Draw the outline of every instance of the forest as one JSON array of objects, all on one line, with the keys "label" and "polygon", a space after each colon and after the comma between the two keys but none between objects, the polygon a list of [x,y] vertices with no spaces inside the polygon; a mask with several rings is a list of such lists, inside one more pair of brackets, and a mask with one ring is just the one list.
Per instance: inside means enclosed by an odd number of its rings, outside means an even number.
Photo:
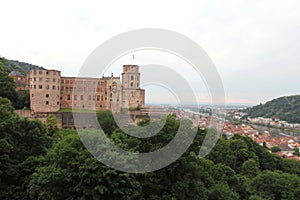
[{"label": "forest", "polygon": [[[282,158],[272,154],[265,148],[248,138],[237,135],[230,139],[224,137],[220,138],[210,153],[204,159],[198,156],[199,150],[208,130],[200,127],[186,126],[186,129],[196,129],[197,135],[188,149],[181,157],[168,166],[157,171],[146,173],[128,173],[115,170],[98,161],[84,146],[76,130],[68,129],[58,129],[55,117],[51,114],[44,125],[39,119],[30,121],[15,114],[15,106],[11,101],[12,96],[9,89],[15,89],[10,78],[3,72],[0,78],[0,83],[8,82],[10,84],[1,84],[0,111],[0,199],[151,199],[170,199],[174,200],[189,199],[223,199],[233,200],[238,199],[261,200],[299,199],[300,193],[300,163],[293,160]],[[174,115],[166,115],[164,127],[154,136],[147,138],[138,138],[127,135],[116,124],[110,111],[103,111],[96,114],[106,136],[116,145],[128,151],[135,152],[151,152],[163,147],[170,142],[177,132],[181,121]],[[150,123],[161,123],[160,119],[154,122],[144,118],[137,126],[147,127]],[[87,130],[85,134],[91,143],[95,141],[94,130]],[[128,125],[128,129],[134,128]],[[8,89],[4,87],[12,87]]]}]

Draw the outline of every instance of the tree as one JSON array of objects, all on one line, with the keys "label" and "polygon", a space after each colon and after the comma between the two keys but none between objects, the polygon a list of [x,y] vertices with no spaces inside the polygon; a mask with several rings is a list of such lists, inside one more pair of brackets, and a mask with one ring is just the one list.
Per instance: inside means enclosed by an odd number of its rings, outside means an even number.
[{"label": "tree", "polygon": [[260,173],[259,164],[254,159],[250,159],[243,163],[243,164],[241,168],[241,172],[240,173],[245,176],[249,178],[253,178],[259,174]]},{"label": "tree", "polygon": [[15,113],[10,101],[6,98],[0,97],[0,145],[1,143],[0,152],[0,164],[1,162],[0,171],[0,199],[28,199],[28,196],[26,192],[31,174],[33,173],[36,167],[43,161],[41,156],[45,154],[48,147],[49,141],[46,132],[45,126],[39,121],[34,120],[30,121],[25,118],[21,118]]},{"label": "tree", "polygon": [[18,101],[18,97],[17,93],[15,89],[15,83],[13,79],[11,78],[3,67],[1,61],[0,64],[0,97],[8,98],[13,104],[15,106],[17,105]]},{"label": "tree", "polygon": [[294,155],[299,156],[300,156],[300,149],[296,146],[294,149]]},{"label": "tree", "polygon": [[272,152],[281,152],[281,148],[278,146],[273,146],[271,149]]},{"label": "tree", "polygon": [[103,111],[101,111],[97,113],[97,118],[98,120],[102,130],[107,134],[112,134],[115,129],[119,127],[117,125],[116,123],[113,115],[111,111],[107,110]]},{"label": "tree", "polygon": [[58,127],[58,123],[55,115],[51,114],[47,117],[46,122],[46,124],[48,135],[54,139],[58,137],[58,135],[57,135],[59,130]]}]

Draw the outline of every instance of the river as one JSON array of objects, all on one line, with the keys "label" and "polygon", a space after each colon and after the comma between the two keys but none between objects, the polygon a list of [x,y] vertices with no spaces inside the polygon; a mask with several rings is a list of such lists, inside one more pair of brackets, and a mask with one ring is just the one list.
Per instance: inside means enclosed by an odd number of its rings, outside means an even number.
[{"label": "river", "polygon": [[273,127],[270,128],[266,126],[260,125],[252,125],[252,127],[256,130],[257,130],[261,133],[263,133],[265,131],[269,131],[271,135],[271,137],[277,137],[294,136],[300,136],[300,134],[298,133],[292,132],[294,131],[285,130],[277,128],[273,128]]}]

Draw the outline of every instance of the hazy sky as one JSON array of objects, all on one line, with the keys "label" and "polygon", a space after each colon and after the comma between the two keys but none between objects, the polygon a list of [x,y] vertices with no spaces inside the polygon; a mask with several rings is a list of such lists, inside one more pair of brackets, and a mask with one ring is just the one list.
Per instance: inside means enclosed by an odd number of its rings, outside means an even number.
[{"label": "hazy sky", "polygon": [[[173,30],[189,37],[202,46],[214,62],[222,78],[228,103],[260,103],[284,95],[300,93],[300,1],[294,0],[257,0],[195,1],[156,0],[146,1],[137,0],[109,1],[20,1],[10,0],[4,1],[0,0],[1,9],[0,16],[0,55],[9,59],[14,59],[51,68],[60,69],[65,76],[75,76],[86,58],[97,46],[114,35],[137,28],[160,28]],[[208,95],[200,92],[197,97],[202,101],[208,101]],[[136,64],[142,61],[142,57],[135,59]]]}]

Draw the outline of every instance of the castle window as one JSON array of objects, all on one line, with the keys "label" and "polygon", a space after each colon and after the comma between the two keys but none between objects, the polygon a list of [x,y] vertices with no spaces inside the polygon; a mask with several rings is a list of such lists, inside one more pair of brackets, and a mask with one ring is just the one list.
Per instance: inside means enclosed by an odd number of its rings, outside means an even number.
[{"label": "castle window", "polygon": [[53,75],[56,75],[56,72],[54,70]]},{"label": "castle window", "polygon": [[47,100],[45,104],[48,105],[49,105],[49,102]]},{"label": "castle window", "polygon": [[66,91],[68,91],[68,89],[70,88],[66,87]]},{"label": "castle window", "polygon": [[100,96],[98,94],[97,99],[98,102],[100,100]]},{"label": "castle window", "polygon": [[93,94],[93,101],[95,101],[95,96]]},{"label": "castle window", "polygon": [[90,94],[88,98],[89,98],[90,101],[91,99],[91,95]]},{"label": "castle window", "polygon": [[103,101],[103,96],[101,96],[101,101]]},{"label": "castle window", "polygon": [[39,89],[42,89],[42,85],[39,85]]},{"label": "castle window", "polygon": [[73,81],[70,81],[70,84],[73,84]]},{"label": "castle window", "polygon": [[31,90],[32,89],[32,85],[30,85]]},{"label": "castle window", "polygon": [[38,74],[37,73],[36,69],[35,71],[34,69],[34,75]]},{"label": "castle window", "polygon": [[82,94],[80,97],[81,100],[84,100],[84,98]]},{"label": "castle window", "polygon": [[57,105],[59,105],[59,102],[57,102]]},{"label": "castle window", "polygon": [[61,80],[61,83],[64,83],[64,80]]},{"label": "castle window", "polygon": [[66,84],[69,84],[69,80],[66,80]]},{"label": "castle window", "polygon": [[49,96],[49,94],[46,94],[46,98],[50,97]]},{"label": "castle window", "polygon": [[33,97],[34,97],[34,94],[30,95]]},{"label": "castle window", "polygon": [[34,85],[34,89],[36,89],[36,85]]},{"label": "castle window", "polygon": [[131,80],[134,80],[134,76],[131,76]]},{"label": "castle window", "polygon": [[34,81],[36,81],[36,77],[34,77]]},{"label": "castle window", "polygon": [[133,86],[133,82],[132,81],[130,85],[131,85],[132,88]]},{"label": "castle window", "polygon": [[53,82],[56,82],[56,79],[54,77]]},{"label": "castle window", "polygon": [[[67,95],[67,100],[70,100],[70,95]],[[75,96],[74,96],[75,97]],[[75,99],[75,98],[74,99]]]},{"label": "castle window", "polygon": [[74,95],[74,100],[77,100],[77,95]]},{"label": "castle window", "polygon": [[52,87],[53,90],[56,90],[54,89],[56,88],[54,84]]},{"label": "castle window", "polygon": [[50,74],[48,73],[50,72],[46,71],[46,75]]},{"label": "castle window", "polygon": [[46,85],[46,89],[49,90],[49,85]]},{"label": "castle window", "polygon": [[42,80],[42,78],[39,78],[40,83]]},{"label": "castle window", "polygon": [[102,104],[100,104],[100,108],[102,108]]},{"label": "castle window", "polygon": [[42,72],[43,71],[39,70],[39,74],[42,74]]}]

